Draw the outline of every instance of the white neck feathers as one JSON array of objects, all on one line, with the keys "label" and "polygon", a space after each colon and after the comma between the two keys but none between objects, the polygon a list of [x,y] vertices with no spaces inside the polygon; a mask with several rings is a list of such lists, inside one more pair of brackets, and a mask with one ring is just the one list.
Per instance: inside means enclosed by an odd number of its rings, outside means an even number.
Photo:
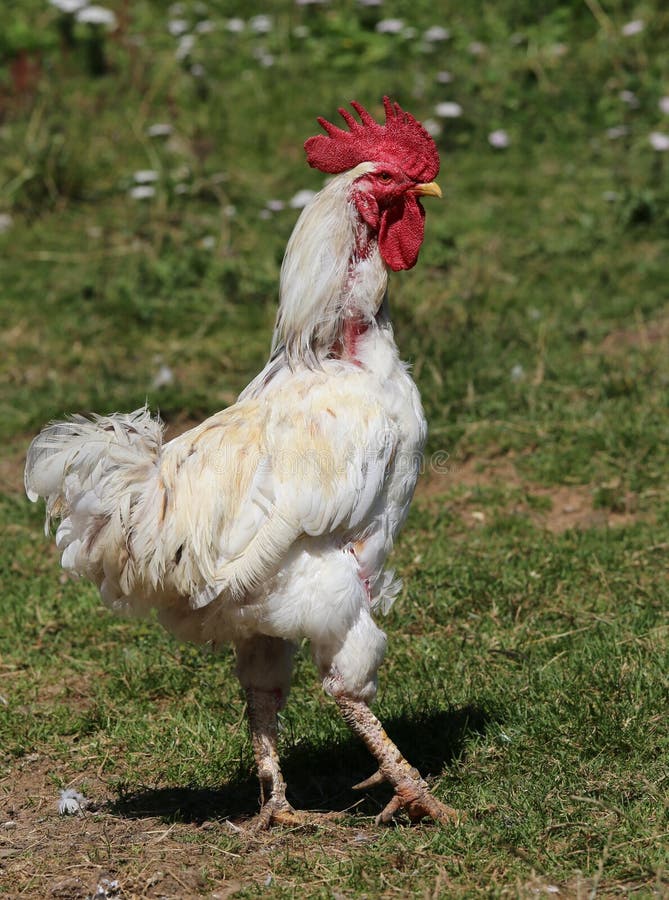
[{"label": "white neck feathers", "polygon": [[283,347],[291,363],[304,362],[312,366],[329,351],[340,336],[346,319],[351,318],[372,322],[383,301],[387,283],[387,271],[379,252],[375,236],[370,236],[350,196],[350,188],[355,180],[375,167],[370,163],[362,163],[354,169],[333,178],[316,196],[302,212],[289,240],[281,269],[280,302],[273,342],[273,352]]}]

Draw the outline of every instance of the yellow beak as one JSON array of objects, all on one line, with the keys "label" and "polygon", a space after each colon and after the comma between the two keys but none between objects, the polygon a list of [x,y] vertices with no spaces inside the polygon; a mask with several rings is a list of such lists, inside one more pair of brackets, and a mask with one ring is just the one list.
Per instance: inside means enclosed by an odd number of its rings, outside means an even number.
[{"label": "yellow beak", "polygon": [[439,186],[436,182],[432,182],[428,183],[421,183],[416,185],[412,190],[412,192],[420,196],[431,196],[439,198],[442,198],[442,192]]}]

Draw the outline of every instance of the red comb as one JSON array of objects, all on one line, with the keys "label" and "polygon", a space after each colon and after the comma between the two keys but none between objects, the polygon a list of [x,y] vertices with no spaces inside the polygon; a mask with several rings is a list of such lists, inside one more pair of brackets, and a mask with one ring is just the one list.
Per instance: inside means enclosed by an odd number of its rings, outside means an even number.
[{"label": "red comb", "polygon": [[439,157],[435,142],[425,129],[414,117],[386,96],[383,100],[386,116],[385,125],[378,124],[362,105],[354,101],[350,104],[360,117],[360,124],[346,108],[339,108],[338,112],[349,127],[348,131],[338,127],[321,117],[317,120],[327,134],[310,137],[304,144],[309,165],[324,172],[334,174],[346,171],[365,161],[395,163],[416,182],[429,182],[435,179],[439,170]]}]

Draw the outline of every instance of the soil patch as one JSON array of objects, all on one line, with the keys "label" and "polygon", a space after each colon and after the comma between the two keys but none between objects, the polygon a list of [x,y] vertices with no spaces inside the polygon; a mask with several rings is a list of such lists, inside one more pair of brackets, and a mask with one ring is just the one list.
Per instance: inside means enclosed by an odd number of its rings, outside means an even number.
[{"label": "soil patch", "polygon": [[620,353],[630,349],[638,349],[645,350],[659,344],[669,342],[669,315],[665,315],[654,320],[646,322],[641,322],[633,328],[616,329],[608,334],[600,344],[600,349],[606,353]]},{"label": "soil patch", "polygon": [[630,524],[639,518],[635,496],[630,493],[625,497],[624,509],[618,511],[594,507],[594,494],[591,487],[583,484],[546,486],[534,484],[521,476],[511,457],[503,456],[489,459],[471,458],[462,462],[454,461],[439,472],[429,471],[419,480],[416,493],[416,503],[430,507],[445,505],[456,511],[468,527],[484,525],[489,517],[479,493],[486,490],[500,491],[500,509],[507,514],[524,515],[540,527],[557,534],[573,528],[612,527]]},{"label": "soil patch", "polygon": [[[309,837],[314,828],[284,829],[255,833],[248,829],[249,820],[169,821],[169,815],[122,815],[115,811],[119,795],[94,771],[67,772],[67,764],[58,764],[34,753],[11,765],[10,772],[0,779],[0,885],[12,897],[78,899],[90,898],[161,898],[165,900],[204,896],[222,900],[245,888],[257,893],[271,883],[271,854],[305,853],[305,837]],[[318,853],[341,856],[382,838],[383,832],[371,824],[358,827],[325,821],[318,829]],[[64,783],[89,799],[91,804],[81,814],[59,815],[60,784]]]}]

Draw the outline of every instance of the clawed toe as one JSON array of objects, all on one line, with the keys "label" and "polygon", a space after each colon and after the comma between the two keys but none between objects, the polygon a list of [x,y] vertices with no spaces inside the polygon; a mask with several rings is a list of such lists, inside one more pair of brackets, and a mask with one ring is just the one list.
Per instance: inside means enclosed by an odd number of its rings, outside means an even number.
[{"label": "clawed toe", "polygon": [[343,818],[343,814],[334,812],[320,813],[295,809],[285,801],[281,802],[274,802],[270,800],[262,808],[260,812],[250,823],[250,830],[257,832],[265,831],[276,825],[291,827],[316,826],[324,824],[325,822]]},{"label": "clawed toe", "polygon": [[389,824],[398,812],[405,810],[411,822],[417,822],[424,818],[429,818],[441,824],[455,824],[465,817],[456,810],[444,804],[436,798],[425,788],[419,785],[399,786],[393,798],[376,818],[376,824]]},{"label": "clawed toe", "polygon": [[[412,769],[410,774],[414,776],[398,786],[392,799],[376,818],[376,824],[387,824],[391,822],[396,814],[404,809],[412,822],[416,822],[424,818],[429,818],[442,824],[457,822],[464,817],[456,810],[443,804],[432,795],[416,770]],[[379,768],[372,776],[353,786],[353,790],[364,790],[378,785],[388,780]]]}]

